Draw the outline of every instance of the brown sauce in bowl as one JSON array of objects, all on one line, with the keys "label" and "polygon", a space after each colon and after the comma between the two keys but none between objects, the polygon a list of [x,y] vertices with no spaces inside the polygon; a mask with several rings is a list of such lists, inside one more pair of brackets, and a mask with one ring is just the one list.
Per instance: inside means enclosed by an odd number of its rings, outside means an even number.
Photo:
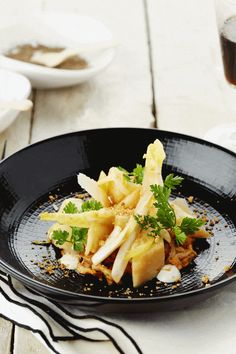
[{"label": "brown sauce in bowl", "polygon": [[[5,54],[5,56],[13,59],[21,61],[39,65],[44,66],[44,65],[36,63],[32,60],[31,59],[34,53],[38,51],[40,51],[44,53],[57,53],[62,51],[66,48],[56,47],[48,47],[40,44],[36,46],[33,46],[29,44],[24,44],[26,45],[20,45],[12,49]],[[89,66],[86,60],[77,55],[68,58],[56,67],[58,69],[79,70],[87,68]]]}]

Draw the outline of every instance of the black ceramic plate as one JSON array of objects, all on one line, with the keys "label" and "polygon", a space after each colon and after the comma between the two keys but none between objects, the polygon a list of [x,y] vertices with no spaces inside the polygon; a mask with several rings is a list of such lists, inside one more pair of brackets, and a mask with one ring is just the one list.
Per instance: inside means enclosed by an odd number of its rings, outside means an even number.
[{"label": "black ceramic plate", "polygon": [[[151,309],[172,308],[188,305],[212,295],[222,286],[227,284],[235,278],[236,234],[236,155],[211,143],[191,137],[174,133],[152,129],[115,128],[84,131],[57,137],[29,146],[3,161],[0,165],[0,267],[35,291],[57,300],[108,311],[143,311]],[[53,247],[49,247],[31,244],[33,240],[45,240],[49,223],[40,221],[38,216],[43,210],[51,211],[66,197],[80,191],[76,176],[80,171],[96,179],[101,169],[107,171],[109,167],[120,165],[130,170],[138,163],[143,163],[142,156],[148,144],[157,138],[161,139],[167,155],[163,170],[164,176],[171,171],[185,177],[180,193],[186,197],[191,195],[195,197],[192,206],[211,220],[217,218],[218,222],[213,228],[214,236],[208,240],[203,240],[197,243],[198,255],[192,264],[182,272],[182,283],[177,287],[161,285],[154,279],[138,289],[132,289],[130,279],[125,279],[121,285],[110,286],[92,277],[80,275],[71,271],[68,277],[58,268],[50,276],[37,266],[47,258],[54,262],[57,256]],[[208,275],[211,285],[205,286],[202,282],[202,275]],[[49,194],[56,198],[55,202],[50,200]],[[230,267],[229,272],[224,271]]]}]

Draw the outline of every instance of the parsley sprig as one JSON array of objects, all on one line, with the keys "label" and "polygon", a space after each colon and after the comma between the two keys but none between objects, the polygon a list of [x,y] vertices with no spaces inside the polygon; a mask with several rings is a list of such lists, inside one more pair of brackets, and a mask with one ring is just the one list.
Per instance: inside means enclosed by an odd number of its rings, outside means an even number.
[{"label": "parsley sprig", "polygon": [[91,200],[88,200],[84,202],[83,203],[81,207],[81,211],[83,212],[93,210],[98,210],[102,208],[103,208],[102,204],[99,202],[93,199],[89,199]]},{"label": "parsley sprig", "polygon": [[177,186],[179,186],[182,182],[185,179],[179,176],[174,176],[174,174],[172,173],[168,175],[167,176],[165,179],[164,183],[165,187],[166,187],[171,190],[175,190]]},{"label": "parsley sprig", "polygon": [[175,188],[183,182],[183,178],[178,176],[174,176],[174,174],[170,174],[165,178],[163,186],[157,185],[151,185],[151,190],[155,199],[154,205],[157,210],[155,216],[145,215],[146,216],[136,215],[134,216],[137,222],[143,230],[149,230],[149,235],[155,237],[159,235],[162,229],[170,229],[175,236],[176,244],[181,245],[185,243],[188,234],[191,234],[198,230],[203,224],[204,226],[204,221],[200,219],[185,217],[182,221],[180,227],[176,223],[176,218],[174,210],[169,202],[169,198],[172,190],[177,189]]},{"label": "parsley sprig", "polygon": [[64,207],[63,211],[68,214],[73,214],[88,211],[94,210],[98,210],[102,208],[103,207],[101,203],[93,199],[89,199],[91,200],[84,201],[82,205],[81,206],[81,210],[79,210],[75,204],[73,202],[69,201],[67,205]]},{"label": "parsley sprig", "polygon": [[[56,245],[62,245],[66,242],[69,242],[73,244],[73,249],[76,251],[82,252],[83,251],[86,244],[87,238],[88,228],[71,227],[72,231],[72,234],[70,239],[69,234],[67,231],[63,230],[54,230],[53,232],[52,239],[56,241]],[[80,211],[77,207],[73,202],[69,201],[67,205],[64,207],[63,211],[68,214],[72,214],[93,210],[98,210],[102,208],[103,207],[101,203],[93,199],[89,199],[91,200],[84,201],[82,205]]]},{"label": "parsley sprig", "polygon": [[181,226],[180,226],[182,231],[186,233],[192,234],[197,231],[200,227],[204,225],[205,222],[204,221],[200,219],[197,219],[186,217],[182,220]]},{"label": "parsley sprig", "polygon": [[175,240],[177,245],[179,246],[185,243],[187,237],[185,232],[182,231],[181,227],[177,226],[174,226],[173,229],[175,236]]},{"label": "parsley sprig", "polygon": [[69,236],[69,233],[68,232],[64,230],[65,231],[61,230],[54,230],[53,232],[52,239],[56,241],[56,245],[63,245],[67,240]]},{"label": "parsley sprig", "polygon": [[77,251],[81,252],[84,251],[85,245],[86,245],[88,230],[87,228],[72,227],[72,236],[71,241],[73,245],[74,250]]},{"label": "parsley sprig", "polygon": [[[55,240],[56,245],[62,245],[66,242],[72,243],[73,247],[75,251],[83,252],[84,249],[87,241],[88,228],[71,227],[72,231],[71,238],[69,236],[69,232],[68,232],[64,230],[54,230],[53,232],[52,239]],[[67,205],[64,207],[63,211],[68,214],[72,214],[93,210],[98,210],[102,208],[103,207],[101,203],[93,199],[89,199],[91,200],[84,201],[82,205],[80,211],[77,207],[73,202],[69,201]]]},{"label": "parsley sprig", "polygon": [[74,214],[79,212],[78,208],[77,207],[73,202],[69,201],[67,205],[64,207],[63,211],[68,214]]},{"label": "parsley sprig", "polygon": [[70,239],[69,234],[70,233],[64,230],[54,230],[53,232],[52,239],[56,241],[56,245],[62,245],[66,242],[68,242],[72,244],[73,245],[73,249],[76,251],[82,252],[84,249],[86,244],[87,238],[88,229],[86,228],[72,227],[72,234]]},{"label": "parsley sprig", "polygon": [[139,184],[142,184],[144,171],[144,167],[140,164],[136,164],[136,167],[131,171],[133,172],[128,172],[127,170],[120,166],[118,166],[118,169],[122,171],[124,175],[124,177],[127,181]]},{"label": "parsley sprig", "polygon": [[175,213],[168,200],[171,192],[171,189],[167,187],[164,185],[163,187],[159,185],[151,185],[151,190],[154,196],[155,200],[154,205],[157,209],[157,218],[158,220],[164,228],[172,228],[175,226],[176,222],[176,218]]}]

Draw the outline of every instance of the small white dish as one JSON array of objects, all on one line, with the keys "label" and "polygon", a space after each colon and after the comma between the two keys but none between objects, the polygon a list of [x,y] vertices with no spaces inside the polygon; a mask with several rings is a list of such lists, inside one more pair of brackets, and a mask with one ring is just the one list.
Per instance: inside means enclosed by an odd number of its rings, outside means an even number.
[{"label": "small white dish", "polygon": [[[31,84],[27,78],[20,74],[3,69],[0,69],[0,101],[4,101],[19,100],[25,99],[29,97],[31,90]],[[0,131],[4,130],[15,120],[19,113],[20,112],[15,110],[9,109],[0,109]]]},{"label": "small white dish", "polygon": [[227,123],[225,124],[217,125],[211,129],[205,134],[204,139],[213,142],[235,152],[236,154],[236,123]]},{"label": "small white dish", "polygon": [[100,72],[108,66],[112,60],[115,54],[115,49],[111,48],[100,51],[85,53],[81,55],[89,64],[88,68],[77,70],[70,70],[51,68],[25,62],[9,58],[3,54],[20,45],[27,44],[35,45],[36,44],[42,44],[51,47],[59,46],[64,48],[67,47],[74,47],[80,44],[88,44],[112,40],[112,32],[100,22],[87,16],[73,14],[49,13],[40,15],[29,17],[19,18],[6,27],[0,29],[0,67],[16,71],[28,77],[33,87],[38,88],[52,88],[70,86],[84,82]]}]

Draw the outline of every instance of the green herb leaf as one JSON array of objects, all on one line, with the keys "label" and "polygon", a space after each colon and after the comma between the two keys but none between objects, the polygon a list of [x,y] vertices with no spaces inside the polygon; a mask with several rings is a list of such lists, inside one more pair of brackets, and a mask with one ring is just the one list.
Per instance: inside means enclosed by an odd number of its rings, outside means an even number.
[{"label": "green herb leaf", "polygon": [[56,245],[62,245],[66,242],[69,235],[69,233],[68,232],[64,230],[65,231],[61,230],[54,230],[53,232],[52,239],[56,241]]},{"label": "green herb leaf", "polygon": [[73,202],[70,201],[64,208],[63,211],[68,214],[74,214],[79,212],[78,208],[76,206]]},{"label": "green herb leaf", "polygon": [[175,239],[177,245],[183,245],[185,242],[187,238],[186,233],[185,235],[185,231],[184,233],[179,226],[175,226],[173,229],[176,238]]},{"label": "green herb leaf", "polygon": [[157,214],[158,222],[165,228],[172,228],[175,226],[176,222],[176,218],[174,210],[171,206],[168,201],[168,199],[170,195],[170,189],[164,186],[156,185],[151,185],[151,190],[153,194],[156,201],[154,205],[157,209]]},{"label": "green herb leaf", "polygon": [[95,200],[91,199],[89,200],[88,200],[84,202],[83,203],[81,207],[81,211],[83,212],[93,210],[98,210],[102,208],[103,208],[102,204],[99,202]]},{"label": "green herb leaf", "polygon": [[179,186],[182,182],[185,179],[179,176],[174,176],[174,174],[172,173],[170,174],[165,178],[164,182],[164,186],[172,190],[175,190],[177,186]]},{"label": "green herb leaf", "polygon": [[142,165],[138,164],[136,164],[136,167],[131,171],[133,172],[128,172],[127,170],[120,166],[116,167],[121,171],[122,171],[125,179],[131,182],[139,184],[142,184],[144,171],[144,167]]},{"label": "green herb leaf", "polygon": [[182,221],[180,226],[181,230],[187,234],[192,234],[197,231],[200,227],[204,225],[206,223],[203,220],[194,218],[185,217]]},{"label": "green herb leaf", "polygon": [[142,184],[144,172],[144,167],[140,164],[136,164],[136,166],[131,173],[131,176],[133,176],[133,182],[138,184]]},{"label": "green herb leaf", "polygon": [[157,208],[156,216],[152,216],[148,215],[145,216],[137,215],[134,216],[136,221],[140,226],[144,230],[150,230],[149,235],[155,237],[160,234],[161,229],[171,229],[175,236],[177,246],[178,245],[183,245],[187,239],[187,235],[195,232],[205,223],[200,219],[191,218],[187,217],[183,218],[181,225],[179,226],[176,225],[176,216],[174,210],[169,203],[169,199],[171,191],[175,189],[183,180],[184,178],[171,174],[166,177],[164,182],[164,186],[156,185],[151,185],[150,187],[154,197],[156,201],[152,204]]},{"label": "green herb leaf", "polygon": [[158,219],[149,215],[141,216],[143,215],[134,215],[134,217],[136,221],[143,230],[148,230],[150,231],[148,235],[151,236],[155,237],[158,236],[162,228],[158,222]]},{"label": "green herb leaf", "polygon": [[84,251],[84,248],[86,244],[87,238],[88,229],[86,228],[72,227],[72,235],[70,240],[68,239],[69,235],[70,234],[66,231],[60,230],[54,230],[53,233],[52,239],[56,241],[56,245],[62,245],[66,242],[69,242],[73,244],[73,249],[80,252]]},{"label": "green herb leaf", "polygon": [[72,227],[72,236],[71,240],[72,240],[74,250],[76,251],[83,252],[86,244],[87,238],[88,229],[86,228]]}]

